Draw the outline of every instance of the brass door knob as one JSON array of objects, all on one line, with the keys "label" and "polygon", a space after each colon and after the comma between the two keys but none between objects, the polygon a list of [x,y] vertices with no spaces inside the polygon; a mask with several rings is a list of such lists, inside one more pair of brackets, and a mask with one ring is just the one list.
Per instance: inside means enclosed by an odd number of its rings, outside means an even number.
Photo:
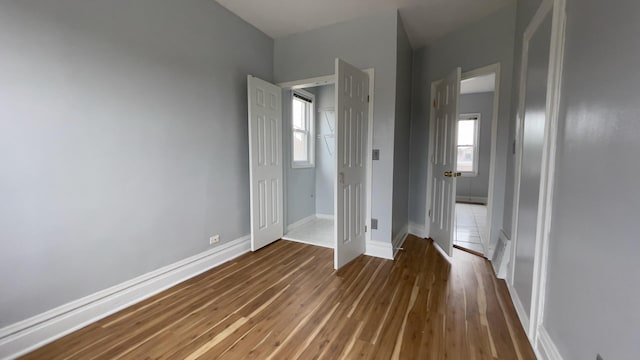
[{"label": "brass door knob", "polygon": [[461,177],[462,175],[462,173],[460,172],[456,172],[454,176],[457,177]]},{"label": "brass door knob", "polygon": [[445,177],[452,177],[453,175],[452,171],[445,171],[444,174]]}]

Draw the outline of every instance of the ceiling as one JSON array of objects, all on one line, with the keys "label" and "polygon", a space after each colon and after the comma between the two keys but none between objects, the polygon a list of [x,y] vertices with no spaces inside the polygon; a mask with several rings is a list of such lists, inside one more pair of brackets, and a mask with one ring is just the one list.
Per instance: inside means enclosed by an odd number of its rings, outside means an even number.
[{"label": "ceiling", "polygon": [[487,92],[491,92],[495,91],[495,73],[492,74],[474,77],[469,79],[462,80],[461,82],[460,93],[463,94],[482,93]]},{"label": "ceiling", "polygon": [[398,8],[413,48],[417,48],[427,45],[442,36],[465,25],[494,12],[514,0],[217,0],[217,2],[270,36],[276,38],[306,31],[357,18],[375,15]]}]

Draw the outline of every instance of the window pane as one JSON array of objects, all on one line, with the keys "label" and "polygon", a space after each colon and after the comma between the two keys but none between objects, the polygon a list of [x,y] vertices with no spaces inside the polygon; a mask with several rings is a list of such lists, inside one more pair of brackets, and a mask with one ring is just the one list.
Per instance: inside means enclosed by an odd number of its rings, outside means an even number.
[{"label": "window pane", "polygon": [[306,109],[307,103],[296,98],[293,98],[292,117],[292,123],[294,129],[302,130],[306,130],[306,116],[307,112]]},{"label": "window pane", "polygon": [[458,146],[457,157],[457,172],[474,172],[473,166],[474,160],[474,146]]},{"label": "window pane", "polygon": [[459,120],[458,123],[458,141],[457,145],[474,145],[475,140],[475,136],[476,120]]},{"label": "window pane", "polygon": [[307,137],[305,132],[294,131],[293,136],[293,160],[297,162],[300,161],[308,161],[308,154]]}]

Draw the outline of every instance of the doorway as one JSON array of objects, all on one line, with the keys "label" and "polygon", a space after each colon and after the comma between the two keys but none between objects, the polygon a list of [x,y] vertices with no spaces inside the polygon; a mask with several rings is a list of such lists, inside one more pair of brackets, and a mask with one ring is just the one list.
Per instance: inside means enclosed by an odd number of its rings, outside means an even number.
[{"label": "doorway", "polygon": [[[370,237],[371,171],[372,117],[374,97],[373,69],[361,70],[341,60],[335,59],[335,74],[274,85],[252,76],[248,75],[251,221],[251,243],[253,252],[281,238],[334,248],[334,265],[337,270],[365,252]],[[316,172],[317,159],[324,168]],[[317,192],[325,193],[319,202]],[[334,98],[333,110],[329,98]],[[326,191],[332,182],[334,188]],[[317,175],[324,178],[316,182]],[[313,89],[322,85],[325,89]],[[314,188],[320,184],[320,191]],[[327,208],[333,207],[333,214]]]},{"label": "doorway", "polygon": [[490,223],[488,223],[488,210],[492,153],[492,126],[494,115],[497,111],[496,82],[496,72],[488,69],[487,73],[463,73],[460,88],[458,125],[455,148],[455,152],[457,156],[456,167],[457,176],[456,193],[455,218],[454,247],[476,253],[484,256],[489,240]]},{"label": "doorway", "polygon": [[335,85],[333,84],[315,85],[293,89],[284,89],[283,94],[284,123],[283,130],[283,144],[285,163],[285,229],[283,239],[334,249],[334,180],[336,176],[334,163],[335,159]]},{"label": "doorway", "polygon": [[[497,63],[460,74],[459,69],[457,82],[453,73],[443,80],[435,81],[431,84],[431,113],[427,184],[426,215],[427,233],[444,252],[451,257],[453,246],[485,257],[490,244],[493,204],[496,148],[499,103],[500,64]],[[444,111],[447,101],[455,105],[455,110]],[[447,221],[450,215],[453,221]]]}]

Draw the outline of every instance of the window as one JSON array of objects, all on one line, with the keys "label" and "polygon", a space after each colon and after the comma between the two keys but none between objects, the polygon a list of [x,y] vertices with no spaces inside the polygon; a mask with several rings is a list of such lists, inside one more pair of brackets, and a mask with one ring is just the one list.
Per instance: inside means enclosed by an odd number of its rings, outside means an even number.
[{"label": "window", "polygon": [[314,98],[313,94],[299,90],[293,91],[292,102],[292,168],[299,168],[314,167],[314,156],[315,140],[314,131],[315,127],[314,116]]},{"label": "window", "polygon": [[458,122],[457,155],[457,172],[461,172],[465,176],[476,176],[478,172],[478,132],[479,128],[480,114],[462,114]]}]

